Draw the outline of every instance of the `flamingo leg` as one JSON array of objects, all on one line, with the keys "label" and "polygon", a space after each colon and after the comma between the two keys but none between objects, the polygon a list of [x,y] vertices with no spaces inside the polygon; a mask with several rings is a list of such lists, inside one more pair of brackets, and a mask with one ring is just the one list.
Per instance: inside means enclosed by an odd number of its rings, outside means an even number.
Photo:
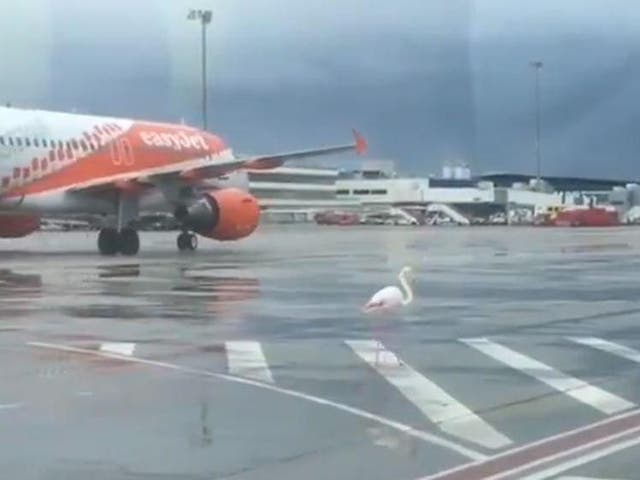
[{"label": "flamingo leg", "polygon": [[[393,322],[391,317],[387,319],[388,323],[382,326],[385,341],[388,346],[392,344],[391,340],[392,330],[396,326]],[[402,362],[397,355],[391,355],[395,358],[396,366],[401,366]],[[380,350],[382,350],[382,345],[380,341],[378,343],[380,346]],[[382,338],[382,334],[381,336],[380,338]]]},{"label": "flamingo leg", "polygon": [[374,336],[376,340],[376,345],[375,362],[375,366],[377,367],[379,363],[379,357],[382,346],[379,339],[378,325],[376,325],[374,329]]},{"label": "flamingo leg", "polygon": [[380,319],[376,319],[373,330],[374,337],[376,341],[375,364],[376,368],[379,364],[380,356],[383,346],[380,339],[381,337],[380,325],[378,321]]}]

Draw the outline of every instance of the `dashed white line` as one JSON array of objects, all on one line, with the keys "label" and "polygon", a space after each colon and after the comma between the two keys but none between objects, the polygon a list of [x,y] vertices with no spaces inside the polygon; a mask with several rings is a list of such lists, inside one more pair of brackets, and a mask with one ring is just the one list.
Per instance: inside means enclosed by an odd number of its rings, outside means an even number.
[{"label": "dashed white line", "polygon": [[231,374],[254,379],[268,383],[273,383],[273,378],[260,343],[253,341],[229,341],[225,343],[227,355],[228,369]]},{"label": "dashed white line", "polygon": [[466,344],[504,364],[535,378],[553,388],[569,396],[606,414],[613,414],[632,408],[634,404],[616,395],[553,368],[539,361],[484,338],[460,339]]},{"label": "dashed white line", "polygon": [[638,363],[640,363],[640,352],[629,347],[616,343],[594,337],[567,337],[572,341],[587,346],[603,351],[628,360]]},{"label": "dashed white line", "polygon": [[8,404],[0,404],[0,410],[6,410],[19,408],[23,406],[23,404],[21,403],[12,403]]},{"label": "dashed white line", "polygon": [[113,353],[42,342],[27,342],[27,345],[34,347],[126,361],[167,369],[193,375],[219,379],[236,383],[248,385],[308,401],[315,404],[327,406],[343,412],[387,426],[404,434],[453,451],[474,461],[478,461],[487,459],[486,455],[450,440],[412,427],[385,417],[351,406],[301,392],[250,379],[199,369],[191,368],[165,362],[156,361],[132,356],[127,356]]},{"label": "dashed white line", "polygon": [[436,384],[396,357],[394,353],[386,349],[380,342],[373,340],[351,340],[345,342],[358,356],[373,368],[420,410],[425,416],[433,422],[442,430],[461,439],[494,449],[503,447],[512,443],[510,439],[498,431]]}]

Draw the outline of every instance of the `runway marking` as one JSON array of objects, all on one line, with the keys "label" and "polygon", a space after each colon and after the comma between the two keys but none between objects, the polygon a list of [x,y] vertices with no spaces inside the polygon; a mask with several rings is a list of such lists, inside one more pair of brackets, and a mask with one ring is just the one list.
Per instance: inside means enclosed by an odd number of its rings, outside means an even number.
[{"label": "runway marking", "polygon": [[104,352],[108,352],[123,355],[131,356],[134,352],[136,344],[128,342],[105,342],[100,344],[100,350]]},{"label": "runway marking", "polygon": [[[499,473],[488,478],[492,480],[541,480],[591,461],[616,452],[616,448],[622,444],[626,445],[628,440],[640,442],[640,427],[629,429],[576,446],[547,456]],[[564,462],[543,470],[534,470],[537,468],[563,459],[570,458]],[[522,474],[533,469],[535,472],[523,477]]]},{"label": "runway marking", "polygon": [[388,350],[379,342],[375,340],[349,340],[345,342],[357,355],[395,387],[431,421],[444,431],[461,439],[481,445],[488,448],[496,449],[512,444],[511,440],[496,430],[464,405],[451,396],[439,386],[396,357],[394,353]]},{"label": "runway marking", "polygon": [[561,476],[563,477],[559,477],[555,480],[621,480],[623,479],[618,479],[599,477],[576,476],[575,476]]},{"label": "runway marking", "polygon": [[464,480],[491,479],[523,479],[521,472],[565,459],[576,459],[576,455],[583,455],[589,451],[600,451],[615,443],[626,442],[627,437],[640,439],[640,409],[636,409],[581,427],[563,432],[528,444],[505,451],[481,461],[475,461],[423,477],[419,480]]},{"label": "runway marking", "polygon": [[462,342],[491,357],[498,361],[535,378],[553,388],[569,396],[606,414],[614,414],[634,407],[634,404],[618,396],[555,369],[539,361],[484,338],[473,338],[469,339],[461,339]]},{"label": "runway marking", "polygon": [[229,374],[255,379],[267,383],[274,383],[273,378],[265,357],[260,343],[253,341],[229,341],[225,343],[227,356]]},{"label": "runway marking", "polygon": [[24,405],[21,403],[12,403],[8,404],[0,404],[0,410],[8,410],[13,409],[20,408]]},{"label": "runway marking", "polygon": [[167,369],[183,373],[217,379],[248,385],[308,401],[312,403],[329,407],[387,426],[404,434],[453,451],[467,458],[474,460],[483,460],[488,458],[486,455],[442,437],[412,427],[385,417],[354,407],[312,395],[247,378],[186,367],[175,364],[157,361],[131,356],[125,356],[120,354],[41,342],[27,342],[27,346],[87,355],[119,360]]},{"label": "runway marking", "polygon": [[603,351],[628,360],[638,363],[640,363],[640,352],[636,350],[626,346],[594,337],[568,337],[571,341]]},{"label": "runway marking", "polygon": [[[550,468],[524,477],[523,480],[543,480],[573,468],[589,463],[593,461],[613,454],[623,450],[640,444],[640,429],[636,429],[633,433],[632,438],[612,444],[613,445],[590,452]],[[561,477],[565,479],[589,479],[589,477]],[[608,480],[606,479],[596,479],[594,478],[590,480]]]}]

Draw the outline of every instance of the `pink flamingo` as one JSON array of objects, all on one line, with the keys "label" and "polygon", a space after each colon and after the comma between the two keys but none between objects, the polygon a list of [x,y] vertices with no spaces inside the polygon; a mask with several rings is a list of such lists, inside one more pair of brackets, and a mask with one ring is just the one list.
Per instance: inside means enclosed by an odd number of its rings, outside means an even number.
[{"label": "pink flamingo", "polygon": [[[387,286],[376,292],[362,308],[364,313],[373,313],[391,310],[408,305],[412,302],[414,297],[412,289],[407,276],[412,273],[411,267],[405,266],[400,272],[398,276],[399,280],[404,292],[397,286]],[[376,365],[378,362],[378,355],[383,346],[378,339],[378,348],[376,352]]]}]

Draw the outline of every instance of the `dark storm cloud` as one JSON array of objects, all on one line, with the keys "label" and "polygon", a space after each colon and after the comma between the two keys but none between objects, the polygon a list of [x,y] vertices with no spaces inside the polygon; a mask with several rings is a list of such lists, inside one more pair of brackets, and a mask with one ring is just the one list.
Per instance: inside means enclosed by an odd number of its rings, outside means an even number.
[{"label": "dark storm cloud", "polygon": [[[70,0],[25,0],[1,21],[0,56],[12,62],[25,58],[18,71],[23,77],[26,70],[37,72],[44,61],[49,70],[24,83],[5,70],[0,86],[8,96],[45,107],[173,120],[199,121],[199,29],[184,19],[188,6],[214,8],[214,21],[209,31],[210,94],[212,126],[241,151],[271,151],[344,140],[353,125],[363,130],[370,139],[372,156],[397,159],[405,171],[424,174],[438,170],[442,161],[462,159],[480,170],[533,171],[533,73],[527,61],[542,57],[543,166],[547,173],[577,173],[608,176],[639,176],[636,101],[640,93],[638,58],[640,7],[634,1],[620,0],[613,10],[609,2],[573,0],[522,3],[509,0],[458,0],[378,2],[367,0],[332,0],[304,2],[289,0],[232,0],[75,2]],[[37,11],[39,26],[26,31],[19,24],[31,22]],[[35,46],[23,49],[25,35],[33,37]],[[21,41],[10,48],[12,36]]]}]

